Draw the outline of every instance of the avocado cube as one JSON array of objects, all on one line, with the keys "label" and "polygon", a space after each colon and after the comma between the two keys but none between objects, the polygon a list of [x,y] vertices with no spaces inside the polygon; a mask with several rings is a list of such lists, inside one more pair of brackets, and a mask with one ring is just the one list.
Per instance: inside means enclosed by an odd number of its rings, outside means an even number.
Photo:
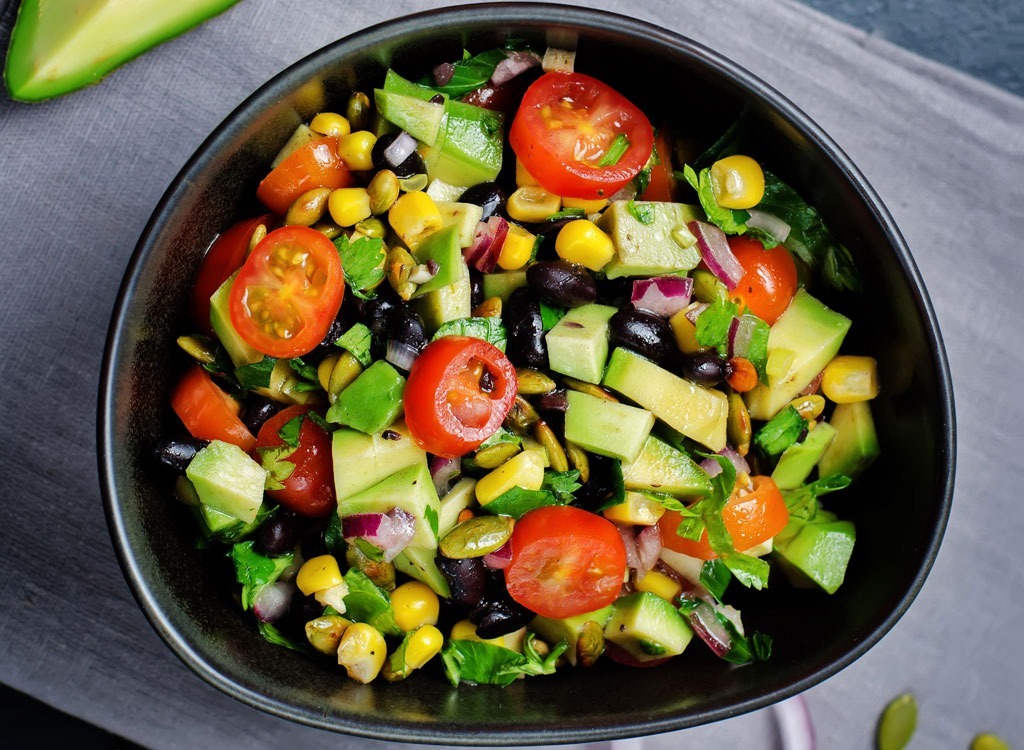
[{"label": "avocado cube", "polygon": [[229,309],[230,290],[238,272],[236,271],[218,287],[210,299],[210,323],[212,328],[235,367],[240,367],[258,362],[265,356],[246,342],[237,331],[231,321]]},{"label": "avocado cube", "polygon": [[837,434],[836,428],[826,422],[820,422],[809,432],[804,440],[789,446],[781,455],[771,476],[779,489],[788,490],[799,488],[808,477]]},{"label": "avocado cube", "polygon": [[703,218],[703,212],[697,207],[682,203],[633,201],[619,200],[610,204],[599,221],[599,226],[611,236],[616,252],[615,258],[606,265],[604,270],[608,278],[631,276],[652,276],[689,271],[697,266],[701,259],[695,244],[684,248],[673,238],[673,230],[680,226],[685,227],[688,221]]},{"label": "avocado cube", "polygon": [[528,627],[548,643],[555,644],[563,640],[567,642],[568,646],[564,654],[569,663],[575,666],[577,662],[577,645],[582,629],[587,622],[593,621],[603,630],[614,611],[611,604],[598,610],[561,619],[537,616],[532,621]]},{"label": "avocado cube", "polygon": [[391,435],[385,439],[380,431],[368,434],[355,429],[341,428],[332,434],[332,453],[336,496],[339,502],[379,482],[391,474],[407,467],[427,462],[426,453],[416,444],[402,421],[397,421],[390,426]]},{"label": "avocado cube", "polygon": [[457,282],[465,272],[465,263],[460,245],[458,226],[450,225],[428,236],[412,253],[417,263],[422,264],[435,263],[438,271],[433,278],[418,286],[413,296],[417,297],[429,292],[437,290]]},{"label": "avocado cube", "polygon": [[474,243],[477,227],[482,217],[483,211],[482,207],[474,204],[452,201],[439,200],[435,199],[435,203],[442,216],[442,228],[455,227],[460,248],[468,248]]},{"label": "avocado cube", "polygon": [[851,521],[832,520],[827,514],[821,514],[810,522],[792,516],[784,530],[777,535],[774,542],[774,552],[787,576],[795,586],[803,586],[809,583],[816,585],[829,594],[834,593],[842,584],[856,539],[855,527]]},{"label": "avocado cube", "polygon": [[464,260],[459,265],[459,276],[453,283],[433,290],[411,300],[412,307],[422,318],[428,336],[432,336],[441,325],[452,320],[470,317],[472,313],[472,286],[469,272]]},{"label": "avocado cube", "polygon": [[819,476],[824,477],[839,473],[854,477],[861,473],[876,459],[880,452],[877,435],[869,403],[868,401],[835,405],[829,424],[836,430],[836,437],[826,449],[818,463]]},{"label": "avocado cube", "polygon": [[566,393],[568,405],[565,415],[565,439],[591,452],[625,461],[634,461],[639,454],[655,422],[654,415],[643,409],[604,399],[580,392],[570,390]]},{"label": "avocado cube", "polygon": [[638,660],[646,661],[679,655],[685,650],[693,635],[693,631],[683,616],[671,603],[650,592],[636,592],[615,600],[613,613],[605,628],[605,640],[621,647]]},{"label": "avocado cube", "polygon": [[591,303],[569,310],[551,329],[545,336],[550,368],[556,372],[588,382],[599,383],[605,370],[609,349],[608,332],[610,319],[618,310],[613,306]]},{"label": "avocado cube", "polygon": [[267,471],[238,446],[218,440],[214,440],[197,452],[185,471],[203,505],[247,523],[255,519],[263,500]]},{"label": "avocado cube", "polygon": [[347,387],[343,390],[328,411],[326,417],[327,421],[349,426],[368,434],[379,432],[390,426],[402,412],[405,378],[386,360],[378,360],[365,370]]},{"label": "avocado cube", "polygon": [[665,493],[678,497],[693,497],[709,494],[712,490],[710,478],[697,464],[684,453],[650,434],[646,439],[640,452],[634,460],[623,462],[621,466],[625,488],[632,491]]},{"label": "avocado cube", "polygon": [[525,270],[508,271],[483,274],[482,279],[483,298],[487,299],[498,296],[505,303],[514,290],[527,285]]},{"label": "avocado cube", "polygon": [[445,106],[445,116],[436,140],[427,144],[424,155],[430,179],[439,179],[450,184],[467,186],[495,180],[501,169],[504,144],[503,131],[503,117],[501,113],[455,100],[449,99]]},{"label": "avocado cube", "polygon": [[437,548],[440,502],[428,469],[425,463],[418,463],[390,474],[383,480],[347,498],[339,500],[338,513],[343,522],[346,516],[368,513],[388,513],[397,506],[416,518],[416,530],[409,546],[432,550]]},{"label": "avocado cube", "polygon": [[377,110],[385,120],[397,126],[428,146],[435,144],[445,116],[445,105],[403,94],[376,89],[374,93]]}]

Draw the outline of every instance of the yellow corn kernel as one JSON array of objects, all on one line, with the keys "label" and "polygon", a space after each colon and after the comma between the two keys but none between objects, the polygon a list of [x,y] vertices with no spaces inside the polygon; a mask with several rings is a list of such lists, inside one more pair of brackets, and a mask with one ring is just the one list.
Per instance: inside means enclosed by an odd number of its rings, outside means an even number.
[{"label": "yellow corn kernel", "polygon": [[361,187],[350,187],[333,190],[328,199],[328,209],[333,220],[341,227],[351,227],[363,220],[369,218],[372,214],[370,207],[370,197],[368,191]]},{"label": "yellow corn kernel", "polygon": [[507,234],[496,262],[502,269],[510,271],[521,268],[531,259],[536,241],[536,236],[517,224],[510,222]]},{"label": "yellow corn kernel", "polygon": [[331,374],[340,357],[340,353],[327,355],[319,364],[317,370],[317,379],[322,388],[327,392],[329,389]]},{"label": "yellow corn kernel", "polygon": [[669,318],[669,324],[673,331],[677,346],[684,354],[695,354],[705,350],[709,347],[703,347],[697,342],[695,325],[686,317],[686,313],[690,308],[688,307],[676,313]]},{"label": "yellow corn kernel", "polygon": [[353,171],[367,171],[373,168],[372,150],[377,138],[370,132],[364,130],[352,132],[339,138],[338,147],[338,154],[347,167]]},{"label": "yellow corn kernel", "polygon": [[680,583],[673,578],[658,571],[654,570],[650,570],[640,579],[636,581],[636,589],[640,591],[652,593],[670,602],[674,601],[682,591],[682,587]]},{"label": "yellow corn kernel", "polygon": [[408,632],[425,625],[435,625],[439,615],[439,602],[437,594],[424,583],[417,581],[410,581],[399,586],[390,593],[391,604],[394,611],[396,624],[404,632]]},{"label": "yellow corn kernel", "polygon": [[337,113],[331,112],[321,112],[316,115],[309,124],[310,129],[325,136],[340,137],[351,134],[351,126],[348,120],[343,116]]},{"label": "yellow corn kernel", "polygon": [[475,487],[477,500],[480,505],[485,505],[516,486],[529,490],[538,490],[542,488],[544,469],[544,457],[540,452],[533,450],[523,450],[498,467],[479,479]]},{"label": "yellow corn kernel", "polygon": [[444,643],[444,638],[438,628],[431,624],[426,624],[416,629],[414,633],[409,637],[405,647],[404,661],[409,670],[418,669],[439,653]]},{"label": "yellow corn kernel", "polygon": [[836,403],[851,403],[874,399],[878,393],[877,363],[874,358],[866,356],[841,355],[832,359],[825,368],[821,382],[821,390],[827,398]]},{"label": "yellow corn kernel", "polygon": [[812,395],[801,396],[791,401],[789,405],[793,406],[803,419],[808,420],[814,420],[821,416],[824,410],[825,404],[825,398],[817,394],[810,394]]},{"label": "yellow corn kernel", "polygon": [[605,509],[602,514],[609,520],[628,525],[637,525],[652,526],[656,524],[665,511],[664,506],[640,492],[626,491],[624,501]]},{"label": "yellow corn kernel", "polygon": [[587,216],[601,211],[608,205],[608,199],[585,199],[562,196],[562,209],[582,209]]},{"label": "yellow corn kernel", "polygon": [[338,664],[345,667],[349,677],[365,684],[376,678],[383,666],[387,653],[386,643],[382,634],[370,624],[356,622],[346,627],[337,651]]},{"label": "yellow corn kernel", "polygon": [[426,237],[441,229],[443,225],[443,216],[431,197],[420,190],[401,195],[391,207],[388,213],[388,221],[394,231],[411,250],[415,250]]},{"label": "yellow corn kernel", "polygon": [[296,585],[305,596],[342,584],[344,580],[337,561],[332,555],[326,554],[308,559],[298,571],[296,578]]},{"label": "yellow corn kernel", "polygon": [[589,220],[579,219],[570,222],[561,228],[556,238],[555,249],[558,256],[567,261],[580,264],[591,270],[600,271],[615,255],[615,247],[611,237]]},{"label": "yellow corn kernel", "polygon": [[539,186],[539,182],[525,169],[520,160],[516,159],[516,164],[515,179],[517,187],[530,186]]},{"label": "yellow corn kernel", "polygon": [[561,198],[549,192],[538,186],[523,186],[514,191],[509,197],[506,203],[506,210],[510,218],[516,221],[527,223],[537,223],[543,221],[560,210],[561,206]]},{"label": "yellow corn kernel", "polygon": [[711,165],[710,174],[714,196],[719,206],[732,209],[749,209],[760,203],[764,194],[764,175],[760,164],[749,156],[738,154],[722,158]]}]

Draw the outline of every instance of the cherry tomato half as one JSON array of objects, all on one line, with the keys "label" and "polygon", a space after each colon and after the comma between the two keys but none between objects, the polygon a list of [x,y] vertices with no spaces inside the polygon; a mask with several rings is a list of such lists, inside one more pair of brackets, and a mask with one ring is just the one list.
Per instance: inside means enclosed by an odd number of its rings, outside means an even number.
[{"label": "cherry tomato half", "polygon": [[303,418],[297,436],[297,446],[279,454],[275,451],[260,450],[288,445],[279,432],[284,426],[310,412],[310,407],[298,405],[284,409],[266,421],[259,431],[254,448],[255,457],[268,469],[286,462],[294,466],[289,475],[281,481],[282,489],[267,490],[267,494],[283,506],[299,514],[311,517],[324,517],[330,514],[335,507],[335,493],[332,456],[332,440],[326,431],[311,419]]},{"label": "cherry tomato half", "polygon": [[288,226],[270,232],[253,250],[243,265],[230,290],[229,307],[232,324],[246,342],[265,355],[280,358],[291,358],[308,353],[324,338],[340,308],[344,292],[344,276],[341,262],[334,244],[318,231],[303,226]]},{"label": "cherry tomato half", "polygon": [[[736,488],[721,512],[726,529],[732,537],[734,549],[744,551],[764,542],[781,532],[788,522],[789,515],[782,494],[773,480],[768,476],[752,476],[749,490]],[[682,517],[677,511],[666,511],[659,521],[663,545],[672,550],[704,560],[716,557],[709,543],[706,530],[699,541],[683,538],[676,533]]]},{"label": "cherry tomato half", "polygon": [[512,558],[505,572],[506,584],[510,595],[516,602],[540,615],[555,618],[563,618],[593,611],[612,603],[619,596],[626,568],[626,550],[620,534],[613,523],[598,515],[572,506],[546,506],[527,512],[515,525],[511,539]]},{"label": "cherry tomato half", "polygon": [[288,156],[261,181],[257,189],[257,198],[277,214],[283,216],[294,201],[303,193],[316,187],[327,187],[334,189],[351,186],[354,182],[353,177],[338,152],[338,137],[324,137],[303,145]]},{"label": "cherry tomato half", "polygon": [[770,325],[785,311],[796,292],[798,280],[795,262],[787,249],[781,244],[767,251],[760,242],[749,237],[740,235],[728,237],[731,250],[745,271],[737,286],[731,293],[733,298],[752,313]]},{"label": "cherry tomato half", "polygon": [[247,451],[252,448],[255,438],[239,417],[240,404],[219,388],[205,370],[196,363],[188,370],[175,387],[170,398],[170,405],[191,435],[204,440],[219,440],[234,444]]},{"label": "cherry tomato half", "polygon": [[403,401],[406,425],[417,443],[428,452],[445,457],[461,456],[476,448],[496,431],[511,409],[518,385],[514,366],[500,350],[483,340],[466,336],[447,336],[431,342],[415,360],[405,386]]},{"label": "cherry tomato half", "polygon": [[670,147],[666,128],[661,128],[655,137],[655,144],[654,148],[659,162],[651,166],[647,187],[639,198],[644,201],[652,201],[671,202],[674,197],[676,181],[673,174],[672,165],[672,152]]},{"label": "cherry tomato half", "polygon": [[190,307],[191,314],[194,322],[208,332],[212,332],[210,325],[210,298],[229,276],[243,264],[248,251],[250,239],[257,226],[270,223],[271,214],[266,214],[259,217],[241,220],[222,233],[217,237],[204,257],[193,286]]},{"label": "cherry tomato half", "polygon": [[[647,117],[625,97],[597,79],[578,73],[551,72],[541,76],[527,89],[509,132],[510,144],[526,170],[549,192],[562,196],[590,199],[610,197],[643,169],[651,154],[653,145],[653,129]],[[611,164],[601,166],[620,134],[628,143],[626,150]]]}]

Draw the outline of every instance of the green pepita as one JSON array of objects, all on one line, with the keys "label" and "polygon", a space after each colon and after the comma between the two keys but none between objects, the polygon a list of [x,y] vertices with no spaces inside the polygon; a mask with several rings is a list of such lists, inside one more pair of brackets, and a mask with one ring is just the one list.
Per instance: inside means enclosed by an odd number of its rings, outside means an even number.
[{"label": "green pepita", "polygon": [[363,367],[355,356],[347,351],[343,351],[331,371],[327,389],[329,403],[333,403],[337,396],[362,373]]},{"label": "green pepita", "polygon": [[605,389],[595,384],[569,377],[563,377],[563,383],[570,389],[609,401],[617,402],[619,400]]},{"label": "green pepita", "polygon": [[593,620],[587,620],[580,628],[576,648],[576,661],[578,666],[588,667],[593,666],[604,651],[604,630],[599,623]]},{"label": "green pepita", "polygon": [[568,471],[569,465],[566,453],[553,430],[543,421],[539,421],[534,424],[533,433],[535,438],[547,452],[550,468],[556,472],[563,472]]},{"label": "green pepita", "polygon": [[589,479],[589,474],[590,468],[588,455],[584,449],[570,441],[566,441],[565,448],[567,457],[572,468],[579,471],[579,482],[586,483]]},{"label": "green pepita", "polygon": [[548,393],[555,389],[556,385],[555,381],[544,373],[530,368],[521,368],[517,370],[518,392],[524,395],[538,395]]},{"label": "green pepita", "polygon": [[749,451],[752,429],[751,419],[746,405],[741,395],[737,393],[731,393],[728,399],[727,436],[729,441],[741,456],[745,456]]},{"label": "green pepita", "polygon": [[358,91],[351,94],[348,101],[345,115],[349,122],[352,131],[367,130],[371,124],[371,117],[372,113],[370,100],[367,94]]},{"label": "green pepita", "polygon": [[474,463],[481,468],[490,470],[496,468],[520,451],[520,446],[512,442],[502,442],[481,449],[477,451],[474,457]]},{"label": "green pepita", "polygon": [[189,335],[182,335],[176,340],[179,347],[199,363],[204,364],[212,364],[216,359],[216,355],[212,341],[205,337]]},{"label": "green pepita", "polygon": [[906,747],[915,731],[918,711],[916,700],[912,694],[907,693],[899,696],[888,704],[882,714],[879,722],[877,736],[877,750],[901,750]]},{"label": "green pepita", "polygon": [[511,536],[514,523],[512,517],[495,515],[479,515],[468,519],[458,524],[442,537],[439,543],[439,550],[447,557],[457,559],[481,557],[497,550],[505,544]]},{"label": "green pepita", "polygon": [[530,429],[540,418],[535,408],[521,396],[517,395],[515,399],[511,410],[506,418],[506,425],[513,431],[521,435],[527,433]]}]

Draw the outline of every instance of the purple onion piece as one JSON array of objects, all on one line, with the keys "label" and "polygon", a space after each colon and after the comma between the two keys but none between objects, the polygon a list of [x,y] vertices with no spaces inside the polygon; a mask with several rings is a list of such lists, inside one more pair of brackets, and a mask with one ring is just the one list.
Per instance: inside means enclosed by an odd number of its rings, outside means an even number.
[{"label": "purple onion piece", "polygon": [[501,570],[506,568],[511,564],[512,551],[510,540],[497,550],[483,556],[483,562],[485,566],[492,569]]},{"label": "purple onion piece", "polygon": [[661,276],[644,279],[638,279],[634,281],[631,295],[631,302],[636,309],[644,310],[663,317],[669,317],[689,305],[692,292],[693,281],[690,277],[668,276]]},{"label": "purple onion piece", "polygon": [[692,220],[687,225],[692,234],[696,237],[702,259],[709,269],[730,291],[736,288],[745,271],[730,249],[726,236],[722,230],[715,226],[702,221]]},{"label": "purple onion piece", "polygon": [[654,567],[658,560],[662,549],[661,532],[657,525],[644,527],[636,536],[637,548],[639,565],[637,569],[637,577],[641,578]]},{"label": "purple onion piece", "polygon": [[538,410],[563,412],[567,411],[568,405],[566,391],[563,389],[557,389],[548,393],[536,397],[534,404]]},{"label": "purple onion piece", "polygon": [[733,318],[728,335],[729,357],[745,357],[749,354],[750,344],[757,326],[757,319],[750,315],[744,315]]},{"label": "purple onion piece", "polygon": [[437,456],[432,456],[429,465],[430,471],[438,496],[442,497],[449,491],[452,481],[460,475],[460,461],[455,458],[449,458]]},{"label": "purple onion piece", "polygon": [[761,230],[770,236],[777,242],[781,244],[785,242],[789,235],[791,228],[789,224],[773,214],[757,209],[747,209],[749,216],[746,222],[747,227]]},{"label": "purple onion piece", "polygon": [[409,344],[395,339],[389,339],[387,345],[385,359],[397,368],[406,372],[410,371],[415,360],[419,353],[417,349]]},{"label": "purple onion piece", "polygon": [[[733,448],[726,446],[718,455],[728,458],[733,465],[737,473],[750,473],[750,466],[744,457],[739,455]],[[714,477],[721,473],[721,467],[715,459],[711,458],[707,458],[699,463],[701,469],[710,477]]]},{"label": "purple onion piece", "polygon": [[381,550],[385,561],[390,562],[411,542],[416,530],[416,520],[414,516],[401,508],[395,507],[385,514],[380,513],[354,514],[343,518],[343,534],[346,539],[361,538]]},{"label": "purple onion piece", "polygon": [[473,244],[468,248],[464,249],[463,256],[467,263],[483,273],[489,273],[493,271],[508,232],[509,224],[503,217],[492,216],[486,221],[479,222],[477,228]]},{"label": "purple onion piece", "polygon": [[816,750],[816,736],[810,713],[805,699],[802,694],[773,705],[778,725],[783,750]]},{"label": "purple onion piece", "polygon": [[402,130],[394,140],[383,152],[384,161],[392,168],[402,165],[405,161],[416,149],[418,144],[416,139],[406,132]]},{"label": "purple onion piece", "polygon": [[685,315],[687,319],[691,324],[696,325],[700,314],[709,307],[709,303],[693,303],[687,308]]},{"label": "purple onion piece", "polygon": [[732,640],[729,631],[719,619],[714,608],[706,602],[701,601],[689,615],[689,620],[694,631],[709,647],[719,657],[723,656],[729,652],[732,646]]},{"label": "purple onion piece", "polygon": [[276,622],[287,614],[295,588],[293,584],[279,581],[262,586],[257,594],[253,603],[253,610],[258,619],[263,622],[270,623]]},{"label": "purple onion piece", "polygon": [[493,85],[500,86],[524,72],[540,64],[540,60],[534,53],[526,51],[507,52],[508,56],[497,64],[490,80]]}]

